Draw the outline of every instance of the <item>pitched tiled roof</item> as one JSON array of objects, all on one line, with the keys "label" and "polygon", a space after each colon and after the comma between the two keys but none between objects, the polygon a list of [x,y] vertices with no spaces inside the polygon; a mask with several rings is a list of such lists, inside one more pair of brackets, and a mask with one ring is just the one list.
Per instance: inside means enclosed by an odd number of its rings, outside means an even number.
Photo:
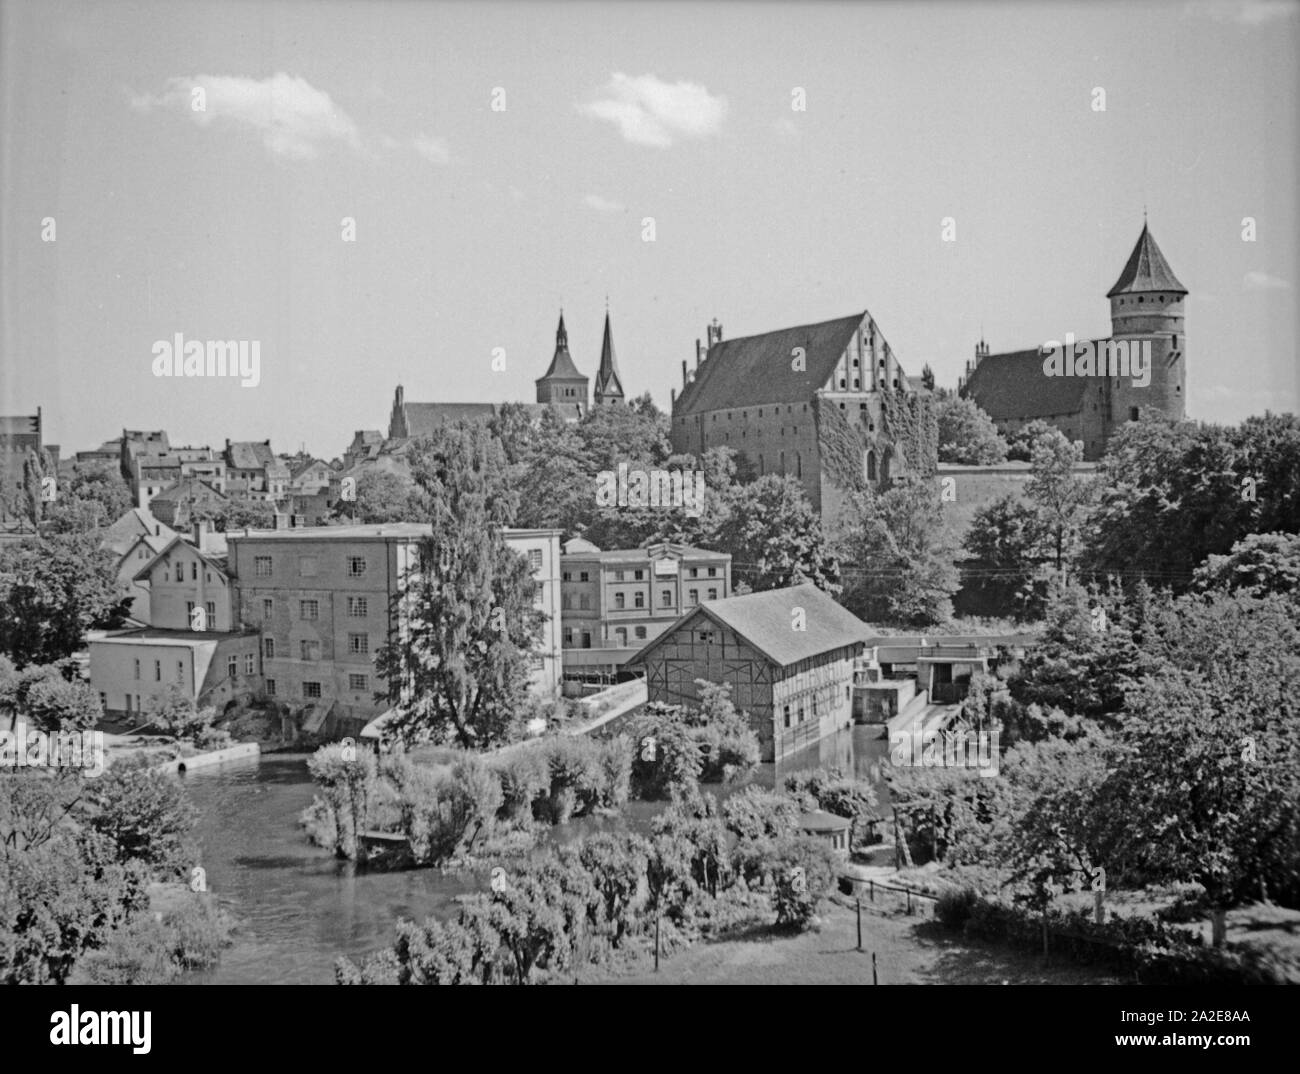
[{"label": "pitched tiled roof", "polygon": [[964,393],[970,398],[996,422],[1012,419],[1036,418],[1075,413],[1083,407],[1083,396],[1090,379],[1085,377],[1048,377],[1043,370],[1044,354],[1038,349],[988,355],[981,360],[966,382]]},{"label": "pitched tiled roof", "polygon": [[1187,294],[1187,290],[1177,279],[1144,222],[1142,232],[1119,278],[1107,294],[1108,298],[1121,294],[1160,291]]},{"label": "pitched tiled roof", "polygon": [[[866,311],[826,322],[777,330],[764,334],[721,341],[713,345],[690,383],[681,393],[674,408],[674,416],[742,406],[809,400],[826,383],[857,328],[867,315]],[[796,347],[804,347],[806,370],[792,371],[792,353]]]},{"label": "pitched tiled roof", "polygon": [[263,469],[277,461],[268,443],[264,442],[231,442],[228,450],[229,464],[232,468],[250,470]]},{"label": "pitched tiled roof", "polygon": [[230,498],[199,477],[187,477],[169,486],[151,499],[151,504],[156,505],[179,503],[191,500],[208,500],[225,501]]},{"label": "pitched tiled roof", "polygon": [[[847,646],[862,645],[871,628],[811,583],[797,586],[705,602],[678,622],[697,617],[706,617],[736,632],[775,663],[782,667]],[[671,627],[632,657],[629,663],[643,663],[647,654],[673,633]],[[793,629],[795,608],[803,609],[806,630]]]}]

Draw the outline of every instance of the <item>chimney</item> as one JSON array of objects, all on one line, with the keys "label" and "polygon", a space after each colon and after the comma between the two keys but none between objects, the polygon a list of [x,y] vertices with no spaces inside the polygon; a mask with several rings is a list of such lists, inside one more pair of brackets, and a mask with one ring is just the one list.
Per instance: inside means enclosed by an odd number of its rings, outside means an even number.
[{"label": "chimney", "polygon": [[703,347],[699,338],[695,340],[696,346],[696,369],[707,352],[707,348]]},{"label": "chimney", "polygon": [[206,520],[192,522],[192,528],[193,542],[196,548],[200,551],[204,551],[208,542],[208,529],[209,525]]},{"label": "chimney", "polygon": [[676,397],[676,388],[670,388],[670,411],[675,407]]},{"label": "chimney", "polygon": [[687,363],[684,359],[681,364],[682,366],[682,372],[683,388],[685,388],[688,382],[687,377]]}]

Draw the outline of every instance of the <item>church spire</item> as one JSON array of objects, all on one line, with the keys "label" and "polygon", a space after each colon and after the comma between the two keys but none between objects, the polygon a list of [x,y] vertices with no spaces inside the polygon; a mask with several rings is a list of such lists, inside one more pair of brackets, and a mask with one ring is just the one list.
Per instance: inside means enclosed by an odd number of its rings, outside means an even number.
[{"label": "church spire", "polygon": [[596,375],[593,401],[595,405],[613,404],[625,401],[625,395],[621,381],[612,336],[612,331],[609,313],[607,308],[605,320],[601,354],[599,367]]},{"label": "church spire", "polygon": [[559,403],[576,405],[579,415],[586,410],[588,381],[577,369],[569,352],[567,331],[561,309],[557,330],[554,355],[544,376],[536,380],[536,398],[538,403]]}]

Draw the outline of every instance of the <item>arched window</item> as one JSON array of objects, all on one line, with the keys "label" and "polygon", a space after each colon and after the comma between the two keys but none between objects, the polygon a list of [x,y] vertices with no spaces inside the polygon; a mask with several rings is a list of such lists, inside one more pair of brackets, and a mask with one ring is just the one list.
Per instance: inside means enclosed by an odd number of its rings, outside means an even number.
[{"label": "arched window", "polygon": [[864,461],[865,467],[865,475],[868,482],[876,482],[877,476],[876,460],[874,450],[869,449],[865,454]]}]

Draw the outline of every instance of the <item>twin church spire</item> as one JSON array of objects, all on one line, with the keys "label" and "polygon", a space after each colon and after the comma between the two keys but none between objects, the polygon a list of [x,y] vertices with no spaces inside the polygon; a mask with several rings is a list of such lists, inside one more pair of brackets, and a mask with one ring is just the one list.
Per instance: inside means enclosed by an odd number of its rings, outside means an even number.
[{"label": "twin church spire", "polygon": [[[579,403],[586,409],[588,379],[579,372],[569,352],[567,329],[561,309],[557,328],[555,350],[550,364],[544,376],[536,381],[537,403]],[[596,376],[593,402],[594,406],[611,405],[626,401],[616,357],[609,314],[607,309],[605,320],[600,360]]]}]

